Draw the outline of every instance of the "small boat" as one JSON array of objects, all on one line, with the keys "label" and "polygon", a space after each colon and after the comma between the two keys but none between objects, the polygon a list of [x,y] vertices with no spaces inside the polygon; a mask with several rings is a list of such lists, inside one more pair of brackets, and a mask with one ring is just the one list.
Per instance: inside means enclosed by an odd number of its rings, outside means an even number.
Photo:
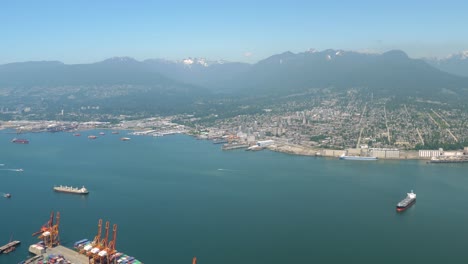
[{"label": "small boat", "polygon": [[396,208],[397,212],[401,212],[404,211],[413,205],[416,201],[416,194],[415,194],[412,189],[410,193],[407,193],[407,197],[406,197],[401,201],[397,204]]},{"label": "small boat", "polygon": [[11,198],[11,194],[7,193],[3,194],[4,198]]},{"label": "small boat", "polygon": [[127,137],[123,137],[121,138],[120,139],[120,140],[124,141],[128,141],[131,139]]},{"label": "small boat", "polygon": [[78,133],[76,133],[72,135],[76,136],[80,136],[82,135]]},{"label": "small boat", "polygon": [[19,172],[23,172],[24,170],[20,168],[21,169],[12,169],[15,171]]},{"label": "small boat", "polygon": [[119,132],[117,131],[113,131],[112,134],[119,134]]},{"label": "small boat", "polygon": [[29,140],[25,139],[14,138],[11,142],[18,144],[28,144],[29,142]]},{"label": "small boat", "polygon": [[94,135],[90,135],[89,134],[88,139],[95,139],[98,137]]},{"label": "small boat", "polygon": [[100,132],[99,135],[105,135],[105,133],[104,132]]}]

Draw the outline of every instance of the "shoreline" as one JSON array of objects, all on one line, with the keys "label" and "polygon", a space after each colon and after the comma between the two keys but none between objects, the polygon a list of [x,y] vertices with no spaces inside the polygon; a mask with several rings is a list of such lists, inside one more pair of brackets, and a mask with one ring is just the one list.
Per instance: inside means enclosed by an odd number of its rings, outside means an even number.
[{"label": "shoreline", "polygon": [[[338,158],[342,154],[346,152],[346,150],[339,150],[316,148],[309,147],[298,145],[290,144],[286,144],[275,144],[265,147],[272,151],[294,155],[307,156],[323,157],[334,158]],[[401,152],[399,158],[377,158],[380,160],[430,160],[430,158],[419,157],[418,151],[414,150],[405,150]]]},{"label": "shoreline", "polygon": [[[67,133],[74,133],[82,131],[94,130],[115,131],[128,131],[130,135],[141,136],[162,136],[174,134],[182,134],[199,139],[203,139],[210,140],[210,137],[200,138],[196,135],[190,132],[185,126],[174,123],[165,118],[140,120],[128,122],[125,127],[121,124],[114,126],[105,122],[86,122],[82,123],[78,122],[42,121],[7,121],[0,124],[0,131],[10,134],[41,133],[45,132],[54,133],[62,132]],[[292,155],[337,158],[342,154],[346,154],[348,150],[318,148],[282,142],[273,139],[275,143],[264,148],[273,151]],[[379,160],[430,160],[432,157],[419,157],[419,150],[399,150],[398,156],[388,157],[377,156]],[[51,125],[62,128],[62,130],[48,130]],[[354,148],[352,154],[359,154]],[[13,130],[10,132],[5,132],[5,130]],[[157,130],[153,127],[161,127]]]}]

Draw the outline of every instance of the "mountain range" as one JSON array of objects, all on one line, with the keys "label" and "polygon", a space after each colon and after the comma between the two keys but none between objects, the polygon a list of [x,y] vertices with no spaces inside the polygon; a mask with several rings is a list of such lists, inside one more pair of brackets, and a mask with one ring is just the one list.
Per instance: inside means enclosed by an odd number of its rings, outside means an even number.
[{"label": "mountain range", "polygon": [[468,77],[468,51],[463,51],[457,54],[453,54],[445,58],[429,58],[423,59],[428,63],[433,66],[443,71],[453,74]]},{"label": "mountain range", "polygon": [[72,108],[92,103],[124,112],[146,111],[156,113],[173,113],[190,110],[192,105],[215,98],[260,98],[265,97],[272,98],[319,89],[334,89],[338,91],[344,91],[348,89],[359,89],[372,93],[376,96],[406,97],[446,100],[466,100],[468,96],[468,77],[463,76],[463,65],[467,65],[466,56],[452,57],[446,60],[426,60],[409,58],[403,51],[394,50],[380,54],[371,54],[349,51],[328,49],[323,51],[314,50],[298,53],[286,52],[269,57],[254,64],[220,61],[210,61],[199,58],[189,58],[178,61],[172,61],[161,59],[151,59],[140,61],[127,57],[115,57],[97,63],[68,65],[57,61],[25,62],[0,65],[0,104],[7,105],[14,103],[41,105],[45,102],[49,105],[58,104]]}]

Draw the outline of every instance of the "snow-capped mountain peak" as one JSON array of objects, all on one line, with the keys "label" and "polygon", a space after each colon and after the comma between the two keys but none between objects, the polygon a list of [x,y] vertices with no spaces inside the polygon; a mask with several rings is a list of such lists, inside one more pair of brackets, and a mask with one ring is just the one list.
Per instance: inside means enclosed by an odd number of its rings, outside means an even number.
[{"label": "snow-capped mountain peak", "polygon": [[204,67],[208,67],[217,64],[224,64],[229,62],[224,60],[210,61],[204,58],[195,58],[189,57],[180,61],[176,61],[176,63],[181,63],[185,66],[191,67],[197,65],[203,66]]},{"label": "snow-capped mountain peak", "polygon": [[[464,50],[466,51],[462,51],[458,53],[451,54],[444,59],[456,59],[463,60],[468,59],[468,50]],[[442,60],[444,60],[443,58]]]},{"label": "snow-capped mountain peak", "polygon": [[468,50],[463,51],[461,52],[461,56],[463,59],[467,59],[468,57]]}]

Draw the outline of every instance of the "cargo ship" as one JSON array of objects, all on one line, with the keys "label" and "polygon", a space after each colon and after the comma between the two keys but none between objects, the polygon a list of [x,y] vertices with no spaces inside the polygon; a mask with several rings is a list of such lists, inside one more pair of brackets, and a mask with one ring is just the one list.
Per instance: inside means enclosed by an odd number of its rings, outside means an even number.
[{"label": "cargo ship", "polygon": [[343,155],[340,156],[339,159],[344,160],[357,160],[370,161],[374,161],[378,159],[377,157],[367,156],[347,156],[343,154]]},{"label": "cargo ship", "polygon": [[28,144],[29,142],[30,141],[26,139],[22,139],[14,138],[11,142],[18,144]]},{"label": "cargo ship", "polygon": [[61,192],[69,193],[80,194],[88,194],[89,192],[83,185],[82,188],[79,188],[66,186],[59,185],[61,186],[54,186],[54,191]]},{"label": "cargo ship", "polygon": [[401,212],[412,206],[416,201],[416,194],[415,194],[412,189],[410,193],[407,193],[407,197],[405,198],[397,204],[396,208],[397,212]]}]

